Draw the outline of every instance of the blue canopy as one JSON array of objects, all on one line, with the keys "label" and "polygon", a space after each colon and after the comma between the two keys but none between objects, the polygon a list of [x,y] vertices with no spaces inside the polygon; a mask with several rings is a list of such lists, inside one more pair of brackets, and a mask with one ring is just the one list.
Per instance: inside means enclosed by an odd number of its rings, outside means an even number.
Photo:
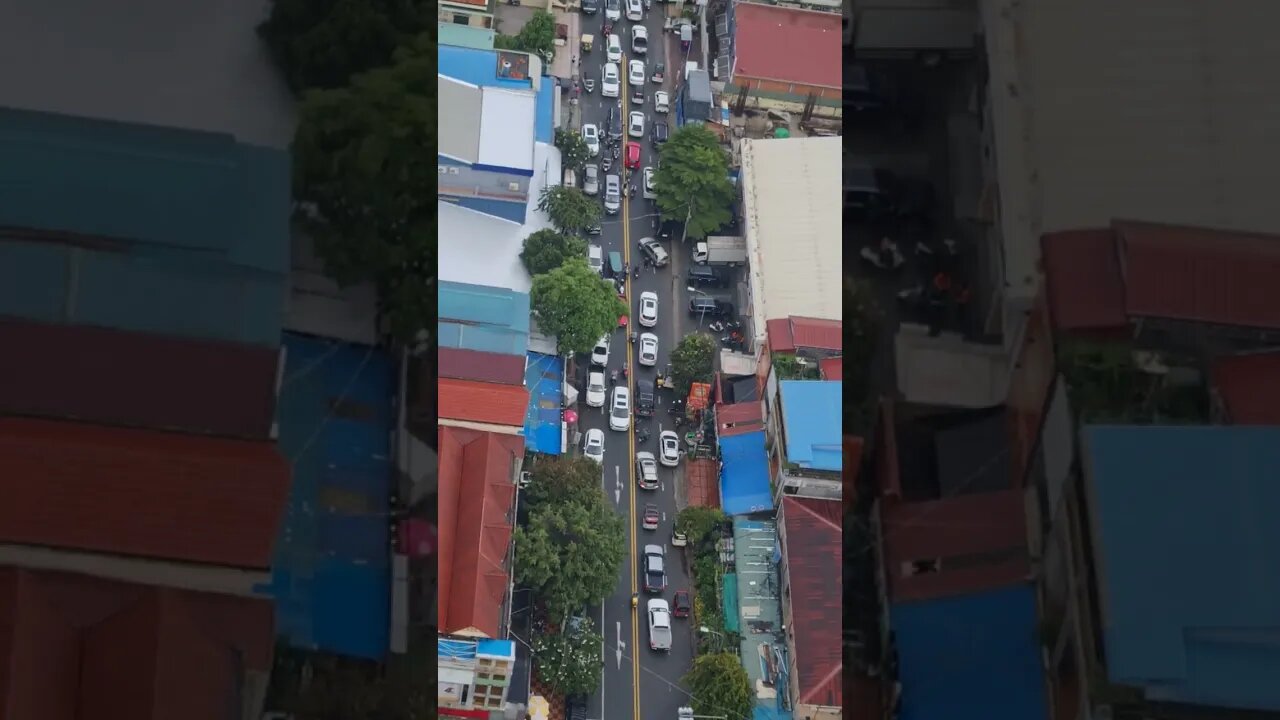
[{"label": "blue canopy", "polygon": [[723,510],[728,516],[745,515],[772,509],[772,500],[768,472],[768,463],[765,447],[765,432],[758,432],[722,437],[719,442],[723,463],[721,475],[721,493]]}]

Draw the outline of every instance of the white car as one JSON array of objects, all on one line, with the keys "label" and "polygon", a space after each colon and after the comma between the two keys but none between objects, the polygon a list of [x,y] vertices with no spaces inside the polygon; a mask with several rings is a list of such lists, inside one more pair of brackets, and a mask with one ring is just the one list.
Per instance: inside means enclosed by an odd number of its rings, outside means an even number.
[{"label": "white car", "polygon": [[610,408],[609,427],[615,431],[627,431],[631,425],[631,417],[629,391],[626,386],[618,386],[614,388]]},{"label": "white car", "polygon": [[586,404],[590,407],[603,407],[605,401],[606,393],[605,376],[603,371],[589,372],[586,393]]},{"label": "white car", "polygon": [[640,365],[648,367],[652,367],[657,364],[658,354],[658,337],[652,333],[642,333],[639,337],[639,355],[638,360]]},{"label": "white car", "polygon": [[616,214],[620,211],[621,205],[621,188],[620,177],[615,174],[608,174],[605,179],[604,208],[606,213],[610,215]]},{"label": "white car", "polygon": [[680,454],[679,438],[676,432],[668,430],[661,432],[659,436],[660,457],[660,461],[663,466],[670,467],[674,467],[678,466]]},{"label": "white car", "polygon": [[669,255],[667,251],[655,238],[650,237],[646,237],[638,241],[638,248],[640,252],[647,256],[655,267],[665,267],[669,262]]},{"label": "white car", "polygon": [[640,25],[636,25],[631,28],[632,39],[631,46],[634,54],[641,55],[647,54],[648,35],[646,26]]},{"label": "white car", "polygon": [[638,321],[641,326],[651,328],[657,325],[658,317],[658,297],[656,293],[651,291],[645,291],[640,294],[639,299],[639,314]]},{"label": "white car", "polygon": [[616,22],[620,20],[621,16],[621,4],[622,0],[605,0],[605,18],[611,22]]},{"label": "white car", "polygon": [[672,637],[671,616],[668,604],[665,600],[656,598],[648,600],[647,605],[649,636],[649,642],[651,650],[660,651],[670,651],[672,644]]},{"label": "white car", "polygon": [[659,488],[659,483],[657,473],[657,465],[652,452],[643,451],[636,453],[636,464],[637,480],[641,489],[650,490],[655,490]]},{"label": "white car", "polygon": [[669,94],[665,91],[656,91],[653,96],[654,98],[654,111],[658,113],[665,114],[669,112]]},{"label": "white car", "polygon": [[645,117],[643,113],[639,112],[632,112],[629,114],[628,133],[631,137],[636,138],[644,137],[644,123]]},{"label": "white car", "polygon": [[608,335],[604,335],[599,340],[593,349],[590,357],[590,361],[593,365],[606,366],[608,361],[610,346],[610,340]]},{"label": "white car", "polygon": [[[655,174],[652,167],[645,167],[643,174],[643,180],[642,195],[644,199],[657,200],[656,189],[654,183],[654,178]],[[595,166],[587,166],[589,168]]]},{"label": "white car", "polygon": [[606,52],[606,60],[610,63],[621,63],[622,59],[622,48],[620,35],[616,33],[611,33],[608,38]]},{"label": "white car", "polygon": [[643,9],[642,0],[626,0],[626,15],[627,19],[633,22],[639,22],[643,21]]},{"label": "white car", "polygon": [[589,196],[594,196],[598,194],[599,188],[599,167],[594,164],[587,164],[583,170],[583,193]]},{"label": "white car", "polygon": [[587,258],[589,267],[598,273],[602,272],[603,268],[603,250],[600,245],[592,244],[588,246],[588,253]]},{"label": "white car", "polygon": [[581,130],[581,134],[587,146],[592,157],[598,156],[600,151],[599,130],[595,124],[588,123],[583,125]]},{"label": "white car", "polygon": [[604,454],[604,432],[596,427],[588,430],[585,436],[583,446],[583,455],[588,458],[600,464],[603,464]]},{"label": "white car", "polygon": [[606,63],[602,69],[601,91],[602,97],[608,97],[615,98],[619,97],[620,87],[620,77],[618,64],[613,63]]},{"label": "white car", "polygon": [[628,80],[631,87],[638,88],[643,88],[645,81],[645,63],[641,60],[631,60],[628,64]]}]

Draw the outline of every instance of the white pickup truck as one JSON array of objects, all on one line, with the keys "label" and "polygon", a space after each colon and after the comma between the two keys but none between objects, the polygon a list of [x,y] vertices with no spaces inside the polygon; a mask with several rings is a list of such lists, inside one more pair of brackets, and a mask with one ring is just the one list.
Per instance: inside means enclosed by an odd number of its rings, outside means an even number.
[{"label": "white pickup truck", "polygon": [[647,604],[649,633],[649,642],[651,650],[670,651],[672,643],[671,618],[668,604],[664,599],[649,599]]}]

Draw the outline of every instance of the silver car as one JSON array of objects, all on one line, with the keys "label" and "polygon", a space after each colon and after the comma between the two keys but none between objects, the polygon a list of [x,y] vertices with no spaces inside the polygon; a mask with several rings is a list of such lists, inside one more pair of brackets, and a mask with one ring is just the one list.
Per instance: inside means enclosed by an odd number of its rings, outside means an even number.
[{"label": "silver car", "polygon": [[620,211],[621,203],[621,193],[620,176],[611,174],[606,176],[605,181],[604,206],[605,212],[611,215],[616,214]]},{"label": "silver car", "polygon": [[586,195],[593,196],[597,195],[599,191],[599,167],[593,164],[589,164],[584,167],[583,174],[583,191]]}]

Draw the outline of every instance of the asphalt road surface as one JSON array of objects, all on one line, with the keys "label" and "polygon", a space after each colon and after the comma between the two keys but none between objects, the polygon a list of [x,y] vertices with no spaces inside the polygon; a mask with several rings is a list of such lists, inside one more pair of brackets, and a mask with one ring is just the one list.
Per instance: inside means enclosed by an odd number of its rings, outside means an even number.
[{"label": "asphalt road surface", "polygon": [[[673,428],[669,411],[672,394],[660,390],[653,418],[634,418],[632,431],[625,433],[608,430],[606,409],[586,409],[580,421],[582,430],[602,428],[607,436],[602,482],[607,497],[627,520],[627,554],[615,591],[604,600],[598,619],[604,640],[604,664],[601,688],[588,704],[589,717],[601,720],[675,720],[677,708],[689,701],[679,681],[691,665],[693,652],[690,619],[673,619],[673,647],[668,653],[649,650],[645,602],[653,596],[643,592],[639,557],[645,544],[656,544],[666,549],[667,591],[661,595],[670,603],[676,589],[693,589],[679,549],[669,543],[676,512],[672,469],[659,466],[660,489],[648,492],[637,487],[634,453],[644,450],[658,456],[658,433]],[[679,54],[679,39],[662,31],[666,5],[654,3],[642,23],[649,29],[649,49],[646,61],[645,105],[632,107],[630,86],[626,81],[627,61],[633,58],[630,46],[631,23],[624,18],[613,26],[623,40],[624,56],[620,68],[623,79],[620,99],[600,97],[600,75],[607,47],[600,33],[605,14],[583,15],[583,31],[596,37],[592,53],[581,55],[582,76],[596,80],[595,92],[581,95],[582,123],[595,123],[605,136],[608,107],[621,111],[624,140],[641,144],[641,170],[621,176],[624,189],[633,180],[638,187],[634,198],[624,199],[621,214],[604,218],[601,235],[591,240],[602,245],[606,260],[609,252],[622,252],[628,265],[642,264],[636,245],[641,238],[654,236],[656,205],[641,197],[642,168],[657,165],[657,150],[648,137],[655,117],[672,124],[675,117],[654,114],[652,93],[660,88],[672,93],[672,59]],[[636,331],[652,332],[659,337],[659,358],[655,368],[641,367],[626,331],[614,332],[607,371],[628,367],[633,400],[635,379],[655,380],[657,369],[664,368],[676,340],[693,327],[687,317],[682,269],[688,264],[687,252],[675,237],[666,246],[673,262],[661,269],[643,268],[638,279],[628,279],[627,297]],[[655,328],[638,328],[638,297],[647,290],[659,297],[659,322]],[[626,137],[626,117],[634,109],[646,113],[645,137]],[[658,530],[646,531],[640,525],[644,504],[656,503],[662,512]],[[666,80],[661,86],[648,81],[654,63],[661,61],[667,65]],[[634,429],[648,427],[651,439],[637,446]],[[619,158],[610,172],[626,173]],[[639,593],[638,608],[631,608],[632,593]]]}]

